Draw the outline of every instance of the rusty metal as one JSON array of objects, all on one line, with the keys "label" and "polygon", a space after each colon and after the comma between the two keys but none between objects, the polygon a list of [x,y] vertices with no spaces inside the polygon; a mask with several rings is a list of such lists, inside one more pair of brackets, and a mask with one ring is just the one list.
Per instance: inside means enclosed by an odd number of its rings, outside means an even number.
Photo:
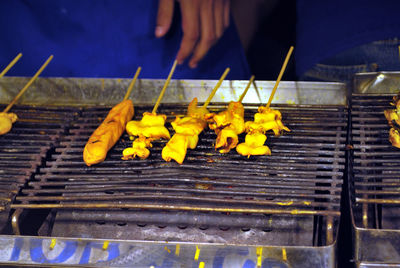
[{"label": "rusty metal", "polygon": [[64,108],[60,107],[56,108],[37,107],[15,105],[11,112],[16,113],[19,119],[14,123],[10,132],[0,136],[0,233],[5,229],[9,223],[10,204],[18,193],[21,187],[31,178],[38,168],[46,158],[48,152],[58,144],[61,134],[64,133],[68,125],[74,117],[78,115],[80,109],[72,108]]}]

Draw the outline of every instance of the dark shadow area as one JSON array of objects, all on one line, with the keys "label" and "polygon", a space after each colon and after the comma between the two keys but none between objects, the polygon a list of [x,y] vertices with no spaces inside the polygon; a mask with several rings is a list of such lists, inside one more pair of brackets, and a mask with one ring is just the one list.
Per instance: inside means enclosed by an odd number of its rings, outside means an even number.
[{"label": "dark shadow area", "polygon": [[[259,25],[250,43],[246,53],[251,70],[258,80],[276,80],[283,63],[285,57],[290,47],[295,44],[296,35],[295,31],[296,27],[296,2],[293,0],[289,0],[285,1],[278,1],[276,5],[273,7],[268,16],[262,17],[260,19]],[[292,55],[284,75],[283,80],[290,81],[296,80],[294,59],[294,55]]]}]

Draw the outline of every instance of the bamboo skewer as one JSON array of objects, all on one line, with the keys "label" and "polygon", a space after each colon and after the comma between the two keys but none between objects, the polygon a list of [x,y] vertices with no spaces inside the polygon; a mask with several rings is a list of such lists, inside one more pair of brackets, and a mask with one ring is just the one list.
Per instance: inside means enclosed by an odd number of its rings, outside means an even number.
[{"label": "bamboo skewer", "polygon": [[261,105],[262,101],[262,100],[257,86],[255,81],[254,79],[253,84],[254,87],[260,103]]},{"label": "bamboo skewer", "polygon": [[29,87],[36,79],[46,67],[49,64],[53,57],[53,55],[51,55],[46,61],[35,74],[24,87],[20,91],[17,95],[11,102],[4,110],[4,111],[2,112],[7,113],[15,103]]},{"label": "bamboo skewer", "polygon": [[240,102],[241,103],[243,99],[247,93],[247,92],[250,87],[250,86],[253,82],[255,78],[255,77],[256,76],[252,75],[244,91],[238,100],[238,102]]},{"label": "bamboo skewer", "polygon": [[2,78],[9,70],[10,69],[14,66],[17,61],[22,57],[22,53],[19,53],[4,69],[0,74],[0,78]]},{"label": "bamboo skewer", "polygon": [[167,79],[158,98],[152,111],[153,114],[155,114],[159,105],[168,86],[170,82],[172,76],[175,70],[177,64],[177,60],[175,60],[169,74]]},{"label": "bamboo skewer", "polygon": [[206,108],[215,94],[218,89],[229,72],[230,70],[229,66],[228,69],[227,67],[219,80],[210,94],[206,101],[203,105],[203,108]]},{"label": "bamboo skewer", "polygon": [[266,107],[267,108],[269,108],[276,91],[280,81],[283,75],[289,60],[294,48],[295,47],[291,46],[287,54],[281,69],[276,82],[273,89],[267,104]]},{"label": "bamboo skewer", "polygon": [[137,69],[137,70],[131,82],[125,95],[123,99],[124,101],[128,99],[129,95],[130,95],[134,85],[135,85],[135,83],[140,73],[141,69],[140,65]]}]

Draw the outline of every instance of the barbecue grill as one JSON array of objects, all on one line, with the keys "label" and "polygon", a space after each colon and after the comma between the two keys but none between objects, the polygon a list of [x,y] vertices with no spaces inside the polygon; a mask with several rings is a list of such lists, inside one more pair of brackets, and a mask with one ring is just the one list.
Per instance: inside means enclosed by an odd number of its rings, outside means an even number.
[{"label": "barbecue grill", "polygon": [[387,109],[395,109],[390,104],[400,89],[400,75],[396,73],[371,73],[357,75],[354,80],[353,92],[351,99],[351,141],[353,148],[349,171],[350,178],[349,183],[353,229],[354,251],[354,258],[358,267],[400,266],[400,210],[399,171],[398,158],[400,151],[391,145],[388,139],[390,129],[383,113]]},{"label": "barbecue grill", "polygon": [[[279,267],[336,267],[336,245],[340,212],[340,197],[345,164],[345,148],[347,133],[346,89],[343,84],[333,83],[281,82],[272,107],[281,110],[284,124],[292,130],[278,137],[268,134],[267,145],[271,148],[272,156],[253,156],[249,158],[238,155],[234,150],[223,156],[212,147],[216,136],[211,130],[203,131],[197,149],[189,150],[183,165],[162,160],[161,151],[166,141],[154,141],[149,159],[121,160],[122,150],[132,144],[126,132],[109,153],[105,162],[87,168],[82,159],[82,150],[89,136],[101,122],[113,104],[121,100],[130,80],[115,79],[40,78],[13,110],[21,119],[15,124],[11,133],[0,137],[1,152],[11,147],[19,153],[8,152],[0,161],[2,166],[21,165],[9,171],[3,170],[7,175],[17,168],[23,170],[25,176],[8,179],[17,185],[13,191],[7,184],[3,191],[9,196],[4,202],[4,214],[8,216],[0,245],[0,262],[12,264],[42,264],[128,266],[160,266],[228,267],[248,265],[275,265]],[[166,115],[170,123],[176,115],[185,115],[187,103],[195,96],[204,101],[217,81],[172,81],[158,112]],[[163,81],[141,79],[130,95],[135,104],[135,120],[144,112],[150,111]],[[228,101],[238,99],[248,81],[225,81],[215,96],[209,111],[220,111],[226,107]],[[26,78],[2,78],[0,89],[6,104]],[[251,119],[257,108],[258,95],[254,90],[244,98],[246,119]],[[267,100],[274,83],[263,81],[257,83],[261,100]],[[31,167],[26,165],[33,157],[38,160]],[[29,147],[27,140],[41,149]]]}]

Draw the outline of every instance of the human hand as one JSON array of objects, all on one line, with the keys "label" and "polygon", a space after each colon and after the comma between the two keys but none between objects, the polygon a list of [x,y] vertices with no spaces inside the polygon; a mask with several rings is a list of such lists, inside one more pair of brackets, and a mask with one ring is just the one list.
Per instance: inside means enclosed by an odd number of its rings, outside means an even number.
[{"label": "human hand", "polygon": [[[229,26],[230,16],[230,0],[178,0],[182,16],[182,25],[183,35],[179,50],[176,57],[178,64],[182,64],[191,54],[192,56],[189,61],[189,67],[196,68],[199,61],[202,60],[209,50],[218,40],[222,35],[225,29]],[[157,19],[157,23],[155,31],[156,37],[163,37],[169,31],[173,17],[174,5],[175,0],[163,0],[159,0]]]}]

